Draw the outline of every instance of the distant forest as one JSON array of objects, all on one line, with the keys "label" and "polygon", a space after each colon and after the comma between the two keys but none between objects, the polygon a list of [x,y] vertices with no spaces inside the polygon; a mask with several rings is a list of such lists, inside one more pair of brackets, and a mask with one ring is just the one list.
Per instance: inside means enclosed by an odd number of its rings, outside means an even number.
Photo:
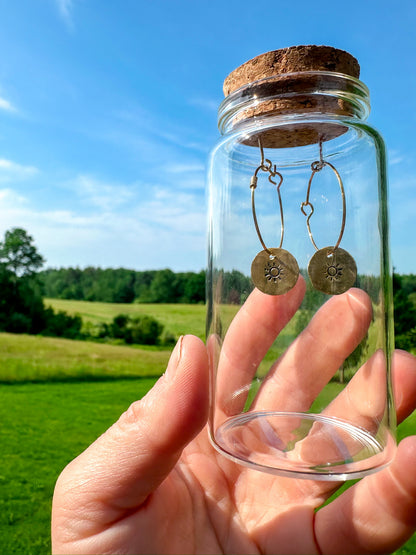
[{"label": "distant forest", "polygon": [[120,268],[116,269],[107,269],[88,267],[84,269],[73,268],[47,269],[38,273],[42,285],[44,297],[53,298],[119,303],[130,303],[134,302],[147,303],[203,303],[205,299],[205,272],[193,273],[194,272],[176,273],[169,269],[153,271],[137,271]]},{"label": "distant forest", "polygon": [[[120,268],[116,269],[108,268],[88,267],[84,269],[68,267],[70,268],[50,269],[39,271],[38,275],[44,297],[66,299],[118,303],[205,303],[206,271],[177,273],[169,269],[138,271]],[[232,304],[240,304],[242,292],[251,291],[251,279],[236,270],[222,273],[223,301]],[[395,274],[393,283],[396,301],[406,300],[412,305],[416,306],[416,274],[403,275]],[[378,281],[373,279],[376,293],[378,295]],[[366,288],[371,292],[370,281],[367,279]],[[399,300],[396,296],[400,291]]]},{"label": "distant forest", "polygon": [[[38,276],[44,297],[117,303],[205,303],[205,271],[176,273],[169,269],[150,271],[137,271],[125,269],[105,269],[90,267],[85,269],[73,268],[50,269],[39,271]],[[396,345],[401,348],[410,349],[416,347],[416,274],[402,275],[394,274],[393,284]],[[222,274],[222,301],[232,304],[240,304],[243,296],[251,289],[250,278],[235,270]],[[309,291],[302,306],[307,310],[315,301],[319,304],[322,300],[314,298],[320,293]]]},{"label": "distant forest", "polygon": [[[39,334],[77,338],[83,337],[81,317],[71,316],[61,311],[56,312],[44,304],[44,297],[76,300],[97,301],[113,303],[205,303],[206,271],[176,273],[169,269],[150,271],[137,271],[125,269],[79,268],[42,269],[45,262],[43,257],[38,251],[32,237],[23,228],[14,228],[5,232],[4,239],[0,241],[0,331]],[[395,331],[396,346],[405,349],[416,349],[416,274],[400,275],[395,273],[393,279]],[[100,331],[100,336],[118,338],[122,335],[128,342],[143,341],[143,335],[156,337],[162,333],[160,326],[155,332],[152,327],[159,324],[148,319],[141,321],[128,321],[125,316],[119,315],[108,329]],[[221,272],[217,277],[221,282],[221,299],[216,300],[229,304],[242,304],[252,287],[250,278],[234,270],[229,272]],[[306,322],[322,302],[322,294],[308,286],[302,306],[302,315]],[[378,278],[370,276],[358,276],[358,286],[364,286],[371,298],[377,299],[379,288]]]},{"label": "distant forest", "polygon": [[[169,269],[141,271],[137,271],[125,269],[106,269],[89,267],[84,269],[74,268],[49,269],[38,272],[44,298],[54,298],[119,303],[181,303],[192,304],[205,302],[206,294],[206,271],[177,273]],[[231,304],[240,304],[242,292],[250,291],[251,287],[250,279],[238,271],[234,270],[222,273],[222,285],[224,300]]]}]

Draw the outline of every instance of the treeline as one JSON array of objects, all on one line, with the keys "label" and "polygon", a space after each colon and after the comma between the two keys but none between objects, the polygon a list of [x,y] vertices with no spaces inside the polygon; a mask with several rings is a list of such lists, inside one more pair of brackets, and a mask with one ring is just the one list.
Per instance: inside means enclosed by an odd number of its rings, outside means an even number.
[{"label": "treeline", "polygon": [[203,303],[205,299],[205,271],[195,272],[175,273],[169,269],[153,271],[137,271],[120,268],[116,269],[107,269],[88,267],[84,269],[74,268],[46,269],[38,273],[44,297],[51,298],[119,303],[130,303],[134,302],[147,303]]},{"label": "treeline", "polygon": [[394,274],[393,279],[394,303],[394,316],[395,344],[397,348],[408,350],[412,349],[416,347],[416,275],[412,274],[408,275],[404,275]]},{"label": "treeline", "polygon": [[4,240],[0,242],[0,331],[16,333],[41,334],[51,336],[63,336],[69,338],[78,338],[81,330],[82,320],[79,316],[72,316],[62,312],[56,312],[51,308],[45,307],[42,294],[42,288],[38,276],[38,271],[44,263],[44,259],[38,252],[31,236],[24,230],[20,228],[15,228],[6,232]]},{"label": "treeline", "polygon": [[[72,316],[63,311],[57,311],[45,306],[43,298],[45,285],[44,276],[40,269],[44,263],[43,257],[39,254],[31,236],[22,227],[6,231],[4,240],[0,242],[0,332],[23,333],[76,339],[123,342],[129,344],[170,345],[175,342],[175,338],[164,326],[151,316],[144,315],[130,316],[121,314],[114,317],[112,322],[95,324],[83,322],[81,317],[77,315]],[[77,276],[76,280],[67,279],[68,292],[73,293],[81,290],[80,271],[70,271],[68,275]],[[121,284],[121,289],[128,281],[122,280],[132,272],[120,271],[116,276]],[[114,275],[104,271],[109,286]]]},{"label": "treeline", "polygon": [[[84,339],[88,337],[101,340],[108,339],[134,343],[140,341],[168,344],[174,340],[160,324],[149,317],[132,319],[122,315],[117,316],[111,324],[86,330],[80,317],[57,312],[45,306],[43,297],[122,303],[200,303],[205,301],[205,272],[175,273],[169,269],[154,271],[136,271],[123,269],[75,268],[41,270],[44,260],[37,250],[32,237],[23,229],[15,228],[6,232],[4,240],[0,242],[0,331],[49,335]],[[393,285],[396,346],[407,350],[416,348],[416,274],[402,275],[394,274]],[[227,272],[222,271],[214,278],[220,282],[218,297],[214,301],[230,304],[242,304],[252,288],[251,279],[237,270]],[[300,325],[304,325],[322,301],[320,293],[308,287],[302,306]],[[358,281],[377,303],[379,287],[378,277],[359,276]]]}]

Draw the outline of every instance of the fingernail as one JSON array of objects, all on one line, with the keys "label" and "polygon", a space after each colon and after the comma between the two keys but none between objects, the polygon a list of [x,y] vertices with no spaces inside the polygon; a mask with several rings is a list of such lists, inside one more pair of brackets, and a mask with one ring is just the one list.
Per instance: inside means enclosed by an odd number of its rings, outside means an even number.
[{"label": "fingernail", "polygon": [[349,304],[354,313],[362,317],[366,318],[372,314],[372,307],[370,299],[368,295],[363,291],[357,288],[351,288],[347,293]]},{"label": "fingernail", "polygon": [[346,292],[349,300],[356,305],[360,306],[361,307],[367,307],[368,305],[368,296],[361,290],[357,288],[352,288]]},{"label": "fingernail", "polygon": [[182,356],[182,347],[184,336],[180,336],[176,345],[171,354],[167,368],[165,374],[169,378],[173,378]]}]

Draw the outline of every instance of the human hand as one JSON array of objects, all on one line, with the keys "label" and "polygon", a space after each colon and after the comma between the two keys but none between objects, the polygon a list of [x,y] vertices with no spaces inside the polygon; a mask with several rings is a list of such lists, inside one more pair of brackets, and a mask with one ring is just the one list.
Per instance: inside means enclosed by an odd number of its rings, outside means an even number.
[{"label": "human hand", "polygon": [[[64,470],[57,482],[53,503],[52,526],[52,548],[54,553],[181,553],[349,554],[384,553],[395,550],[410,537],[416,528],[416,436],[402,440],[391,466],[359,481],[329,504],[319,509],[339,484],[272,476],[237,465],[218,454],[210,444],[205,426],[208,413],[208,364],[206,348],[200,340],[192,336],[184,336],[174,349],[166,372],[143,399],[133,404],[114,425]],[[254,291],[240,311],[226,338],[229,357],[242,357],[253,349],[256,336],[262,352],[296,310],[304,295],[304,284],[300,279],[297,286],[284,296],[273,297]],[[327,321],[333,312],[342,311],[346,329],[342,336],[328,325],[311,327],[297,339],[297,348],[308,348],[308,372],[312,373],[311,337],[321,346],[337,336],[324,356],[333,358],[333,363],[345,354],[360,334],[370,310],[363,291],[351,290],[343,295],[332,298],[316,316]],[[416,407],[416,357],[398,350],[395,354],[393,376],[398,420],[402,421]],[[270,397],[284,394],[284,385],[275,382],[273,387],[264,388],[256,402],[267,403]],[[284,373],[290,362],[290,354],[279,362],[278,371]]]}]

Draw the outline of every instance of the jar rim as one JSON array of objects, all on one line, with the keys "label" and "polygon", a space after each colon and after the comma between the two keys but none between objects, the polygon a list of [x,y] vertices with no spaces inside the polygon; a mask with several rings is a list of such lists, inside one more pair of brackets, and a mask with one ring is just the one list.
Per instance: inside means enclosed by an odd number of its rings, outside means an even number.
[{"label": "jar rim", "polygon": [[[222,135],[233,129],[236,123],[253,118],[244,117],[244,113],[255,106],[279,99],[293,104],[292,109],[285,111],[285,118],[290,112],[294,118],[299,113],[299,104],[296,110],[297,98],[304,97],[309,95],[315,99],[320,95],[324,97],[332,97],[337,101],[346,102],[351,110],[350,116],[362,120],[366,120],[370,112],[370,95],[368,87],[358,78],[342,73],[318,70],[280,74],[260,79],[244,85],[235,90],[223,99],[218,109],[218,126]],[[273,115],[279,115],[279,109],[274,109]],[[332,118],[334,114],[328,111],[328,116]],[[325,112],[320,112],[320,116],[325,116]]]}]

